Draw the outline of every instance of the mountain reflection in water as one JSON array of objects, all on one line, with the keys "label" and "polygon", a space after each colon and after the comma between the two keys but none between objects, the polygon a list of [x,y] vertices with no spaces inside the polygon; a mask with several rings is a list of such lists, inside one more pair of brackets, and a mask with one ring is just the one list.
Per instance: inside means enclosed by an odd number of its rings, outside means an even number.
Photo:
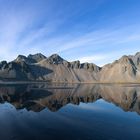
[{"label": "mountain reflection in water", "polygon": [[34,84],[26,84],[4,85],[0,85],[0,139],[5,140],[48,140],[114,140],[140,140],[139,129],[140,131],[140,89],[139,85],[130,85],[96,84],[59,84],[38,83]]},{"label": "mountain reflection in water", "polygon": [[121,108],[125,111],[132,111],[136,112],[140,115],[140,87],[138,86],[115,85],[104,85],[94,84],[96,85],[90,84],[68,84],[70,85],[65,84],[57,85],[59,84],[54,85],[42,84],[26,84],[24,85],[14,85],[0,86],[0,103],[8,102],[9,103],[15,106],[16,109],[21,109],[26,108],[27,110],[31,110],[35,112],[39,112],[45,108],[47,107],[48,109],[52,111],[56,111],[60,109],[64,106],[70,103],[72,104],[79,105],[80,102],[86,103],[93,102],[98,101],[96,100],[102,99],[108,102],[110,102]]}]

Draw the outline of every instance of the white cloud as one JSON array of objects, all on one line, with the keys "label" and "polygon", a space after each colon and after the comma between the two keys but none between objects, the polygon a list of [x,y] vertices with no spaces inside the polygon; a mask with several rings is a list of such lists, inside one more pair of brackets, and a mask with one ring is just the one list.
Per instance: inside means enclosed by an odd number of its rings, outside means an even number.
[{"label": "white cloud", "polygon": [[97,61],[101,61],[106,58],[106,56],[100,55],[95,54],[97,55],[95,55],[82,57],[77,60],[80,60],[81,63],[87,62],[91,62],[92,63]]}]

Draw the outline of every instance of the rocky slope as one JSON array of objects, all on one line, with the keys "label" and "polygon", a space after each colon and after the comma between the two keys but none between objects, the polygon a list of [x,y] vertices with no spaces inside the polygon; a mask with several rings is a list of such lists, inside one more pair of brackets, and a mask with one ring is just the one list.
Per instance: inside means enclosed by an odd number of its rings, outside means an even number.
[{"label": "rocky slope", "polygon": [[140,82],[140,52],[139,52],[134,55],[124,56],[110,64],[108,64],[102,67],[102,68],[92,63],[80,63],[80,61],[78,61],[70,62],[65,60],[58,55],[54,54],[49,57],[47,57],[39,53],[32,55],[31,54],[26,57],[27,56],[19,55],[14,61],[8,62],[4,61],[0,62],[0,80],[3,81],[11,80],[18,81],[28,81],[26,80],[33,81],[41,81],[62,82],[66,82],[70,83],[74,82],[78,83],[80,82],[95,83],[101,82],[99,83],[117,83]]},{"label": "rocky slope", "polygon": [[135,64],[133,60],[133,59],[128,56],[124,56],[122,57],[118,60],[117,60],[111,64],[108,64],[103,67],[99,74],[100,76],[100,81],[103,82],[119,82],[117,83],[122,82],[140,82],[140,73],[139,68],[138,70],[139,65]]}]

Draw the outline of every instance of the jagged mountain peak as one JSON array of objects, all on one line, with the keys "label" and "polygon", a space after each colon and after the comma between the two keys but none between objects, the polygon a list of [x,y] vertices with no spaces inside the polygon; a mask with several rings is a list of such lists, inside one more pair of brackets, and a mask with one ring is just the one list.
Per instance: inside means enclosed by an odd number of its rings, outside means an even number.
[{"label": "jagged mountain peak", "polygon": [[134,55],[136,56],[140,56],[140,52],[138,52]]},{"label": "jagged mountain peak", "polygon": [[27,57],[23,55],[18,55],[16,59],[17,61],[20,60],[18,61],[23,60],[27,59]]},{"label": "jagged mountain peak", "polygon": [[34,57],[42,58],[46,58],[46,56],[45,56],[41,53],[37,53],[35,54],[30,54],[26,57],[31,58],[36,58]]},{"label": "jagged mountain peak", "polygon": [[18,55],[16,59],[15,58],[14,62],[19,62],[23,61],[28,63],[28,61],[29,61],[27,57],[23,55]]},{"label": "jagged mountain peak", "polygon": [[18,55],[17,59],[18,58],[28,58],[26,56],[22,55]]},{"label": "jagged mountain peak", "polygon": [[123,55],[118,61],[118,62],[123,63],[127,63],[131,60],[130,59],[127,55]]},{"label": "jagged mountain peak", "polygon": [[135,64],[132,58],[132,57],[125,55],[123,56],[117,61],[121,63],[119,64],[123,64],[128,65],[128,64],[135,67]]},{"label": "jagged mountain peak", "polygon": [[56,64],[60,64],[64,62],[65,61],[67,60],[65,60],[57,54],[53,54],[46,59],[51,63]]},{"label": "jagged mountain peak", "polygon": [[46,55],[45,57],[44,55],[40,53],[36,53],[36,54],[31,55],[33,54],[29,54],[27,58],[31,59],[35,62],[37,63],[38,62],[44,59],[46,59]]},{"label": "jagged mountain peak", "polygon": [[136,66],[137,67],[139,67],[140,69],[140,52],[138,52],[134,55],[130,55],[129,58],[131,58],[131,59],[134,63]]},{"label": "jagged mountain peak", "polygon": [[52,55],[47,58],[59,59],[64,60],[59,54],[58,54],[52,54]]},{"label": "jagged mountain peak", "polygon": [[36,54],[32,54],[34,55],[30,54],[27,56],[27,57],[23,55],[18,55],[18,57],[13,61],[16,62],[23,62],[23,61],[29,64],[34,63],[36,63],[44,59],[46,59],[46,56],[42,55],[44,54],[38,53]]}]

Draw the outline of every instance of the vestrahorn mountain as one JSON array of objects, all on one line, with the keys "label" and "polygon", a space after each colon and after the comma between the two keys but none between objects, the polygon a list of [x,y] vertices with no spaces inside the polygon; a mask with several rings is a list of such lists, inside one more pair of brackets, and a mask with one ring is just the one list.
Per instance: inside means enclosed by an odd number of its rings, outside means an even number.
[{"label": "vestrahorn mountain", "polygon": [[139,83],[140,81],[140,52],[139,52],[134,55],[124,56],[123,55],[120,59],[113,62],[102,67],[100,67],[92,63],[80,63],[80,61],[77,61],[69,62],[60,57],[58,54],[54,54],[49,57],[47,57],[39,53],[32,55],[31,54],[26,57],[27,56],[20,55],[14,60],[10,62],[8,62],[4,61],[0,62],[0,78],[1,82],[6,81],[42,81],[57,82],[78,83],[84,82],[87,83]]}]

